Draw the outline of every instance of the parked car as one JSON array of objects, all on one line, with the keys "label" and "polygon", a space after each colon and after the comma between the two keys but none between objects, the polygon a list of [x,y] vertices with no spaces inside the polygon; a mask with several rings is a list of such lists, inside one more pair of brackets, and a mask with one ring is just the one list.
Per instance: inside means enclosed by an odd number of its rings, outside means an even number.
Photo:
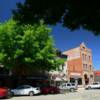
[{"label": "parked car", "polygon": [[4,87],[0,87],[0,98],[9,98],[11,95],[11,93],[9,89]]},{"label": "parked car", "polygon": [[44,94],[55,94],[60,93],[60,92],[59,88],[58,88],[54,86],[48,86],[50,85],[46,86],[43,86],[39,89],[41,89],[41,93]]},{"label": "parked car", "polygon": [[59,88],[59,89],[68,91],[73,92],[77,90],[77,85],[76,85],[73,83],[64,83],[60,85]]},{"label": "parked car", "polygon": [[40,88],[36,87],[33,87],[29,85],[23,85],[19,86],[15,89],[11,89],[12,94],[15,95],[27,95],[32,96],[36,94],[40,94]]},{"label": "parked car", "polygon": [[85,88],[86,89],[100,89],[100,83],[99,82],[95,82],[95,83],[87,85]]}]

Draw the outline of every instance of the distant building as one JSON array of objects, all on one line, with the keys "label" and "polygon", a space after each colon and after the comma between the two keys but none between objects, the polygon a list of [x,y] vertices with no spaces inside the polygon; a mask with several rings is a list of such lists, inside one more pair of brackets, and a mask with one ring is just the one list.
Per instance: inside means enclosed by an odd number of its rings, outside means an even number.
[{"label": "distant building", "polygon": [[[49,73],[51,78],[50,81],[51,79],[51,85],[53,85],[57,86],[61,84],[63,82],[69,81],[68,80],[67,75],[68,77],[67,72],[67,66],[66,61],[65,63],[57,67],[59,67],[59,70],[54,71],[50,71]],[[67,61],[67,55],[62,54],[60,51],[57,51],[57,59],[60,59],[58,58],[62,59],[66,59]]]},{"label": "distant building", "polygon": [[68,55],[67,62],[67,68],[68,78],[70,82],[76,82],[80,85],[84,85],[94,82],[94,71],[92,61],[92,53],[91,49],[87,48],[85,44],[83,42],[81,45],[75,48],[68,50],[64,52],[63,53],[63,54]]},{"label": "distant building", "polygon": [[100,70],[98,70],[94,72],[94,78],[95,82],[100,82]]}]

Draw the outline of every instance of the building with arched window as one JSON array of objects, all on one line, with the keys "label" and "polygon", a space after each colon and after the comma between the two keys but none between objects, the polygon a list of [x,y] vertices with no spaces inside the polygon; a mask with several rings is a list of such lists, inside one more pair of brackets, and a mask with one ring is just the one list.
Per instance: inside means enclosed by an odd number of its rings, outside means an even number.
[{"label": "building with arched window", "polygon": [[63,53],[63,54],[68,55],[67,61],[67,65],[68,71],[67,69],[68,74],[68,78],[70,82],[76,82],[80,85],[85,85],[90,84],[94,82],[94,70],[92,62],[92,53],[91,49],[87,48],[85,44],[83,43],[81,44],[79,44],[81,45],[77,47],[66,51],[64,52]]}]

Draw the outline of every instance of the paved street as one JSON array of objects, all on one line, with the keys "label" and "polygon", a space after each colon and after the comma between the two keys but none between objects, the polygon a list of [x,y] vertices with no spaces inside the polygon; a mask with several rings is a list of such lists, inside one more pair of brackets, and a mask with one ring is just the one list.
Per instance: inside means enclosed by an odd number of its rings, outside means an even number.
[{"label": "paved street", "polygon": [[77,92],[73,93],[69,93],[54,95],[46,95],[34,96],[32,97],[26,96],[14,97],[9,100],[100,100],[100,90],[80,90]]}]

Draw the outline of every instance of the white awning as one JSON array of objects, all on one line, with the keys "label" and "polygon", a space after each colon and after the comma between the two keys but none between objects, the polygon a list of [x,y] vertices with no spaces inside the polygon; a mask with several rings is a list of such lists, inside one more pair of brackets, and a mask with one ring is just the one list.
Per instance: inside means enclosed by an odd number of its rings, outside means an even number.
[{"label": "white awning", "polygon": [[58,77],[56,77],[55,81],[62,81],[62,79]]}]

